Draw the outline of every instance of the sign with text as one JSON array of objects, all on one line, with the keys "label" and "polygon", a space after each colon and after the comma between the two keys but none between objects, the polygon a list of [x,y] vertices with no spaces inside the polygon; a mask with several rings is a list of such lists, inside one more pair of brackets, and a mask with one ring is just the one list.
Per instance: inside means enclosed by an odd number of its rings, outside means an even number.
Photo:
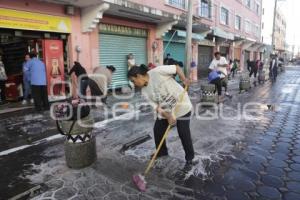
[{"label": "sign with text", "polygon": [[147,37],[147,30],[143,29],[134,28],[123,26],[107,24],[100,24],[99,29],[100,27],[100,32],[105,33],[111,33],[115,34],[126,35],[142,37]]},{"label": "sign with text", "polygon": [[9,28],[27,30],[32,30],[52,32],[66,33],[70,33],[71,31],[71,23],[70,18],[43,14],[35,13],[31,12],[14,10],[10,9],[0,8],[0,27],[3,28]]}]

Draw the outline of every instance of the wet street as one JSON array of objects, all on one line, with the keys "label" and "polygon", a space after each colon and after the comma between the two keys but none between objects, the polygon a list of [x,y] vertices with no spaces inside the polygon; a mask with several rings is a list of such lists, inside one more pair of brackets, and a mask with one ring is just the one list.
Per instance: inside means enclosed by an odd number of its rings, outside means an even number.
[{"label": "wet street", "polygon": [[[0,174],[0,199],[8,199],[12,197],[27,199],[70,199],[74,200],[95,199],[188,199],[219,200],[270,199],[296,200],[300,199],[300,94],[299,90],[300,80],[300,66],[286,67],[286,72],[280,74],[276,83],[269,82],[253,87],[250,91],[239,94],[238,85],[238,80],[233,80],[230,85],[230,91],[233,95],[233,99],[226,99],[225,103],[216,107],[204,107],[198,104],[200,92],[195,86],[191,89],[190,94],[195,110],[191,123],[192,137],[197,158],[200,162],[186,173],[182,170],[185,163],[183,150],[176,129],[172,130],[167,140],[169,151],[169,156],[158,159],[155,164],[154,169],[147,178],[147,191],[143,193],[139,192],[132,183],[132,174],[143,172],[154,149],[153,135],[152,131],[154,120],[154,116],[145,109],[136,109],[120,118],[111,116],[109,120],[103,121],[103,114],[100,110],[93,111],[93,115],[97,118],[94,131],[96,137],[98,160],[90,167],[80,170],[69,169],[65,164],[63,138],[58,135],[53,122],[47,115],[27,114],[1,119]],[[124,145],[142,137],[148,138],[142,143],[124,149]],[[141,100],[137,97],[132,103],[139,104]]]}]

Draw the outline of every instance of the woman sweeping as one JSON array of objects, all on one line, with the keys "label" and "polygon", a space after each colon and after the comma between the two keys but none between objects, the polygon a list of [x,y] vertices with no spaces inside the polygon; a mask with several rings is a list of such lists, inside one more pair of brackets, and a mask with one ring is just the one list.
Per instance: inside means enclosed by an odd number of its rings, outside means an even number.
[{"label": "woman sweeping", "polygon": [[[181,80],[185,85],[189,85],[189,80],[185,78],[185,77],[176,60],[172,65],[159,66],[149,71],[144,66],[135,66],[130,69],[128,73],[128,78],[133,82],[135,86],[142,89],[142,93],[147,99],[157,113],[157,118],[154,127],[154,136],[156,147],[157,148],[163,136],[169,125],[177,125],[177,130],[185,152],[186,167],[190,167],[198,162],[194,160],[194,150],[190,130],[190,120],[192,105],[187,93],[185,92],[181,102],[179,102],[179,97],[184,91],[183,87],[179,84],[176,81],[173,77],[177,74]],[[166,156],[168,155],[168,151],[165,140],[158,154],[158,157]],[[175,105],[177,110],[174,112]]]}]

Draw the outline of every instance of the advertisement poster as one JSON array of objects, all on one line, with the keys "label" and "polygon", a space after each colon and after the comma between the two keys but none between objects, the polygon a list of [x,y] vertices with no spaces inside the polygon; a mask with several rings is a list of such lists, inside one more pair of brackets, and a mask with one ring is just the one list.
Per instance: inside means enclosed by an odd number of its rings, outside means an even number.
[{"label": "advertisement poster", "polygon": [[46,66],[47,75],[48,91],[48,95],[53,96],[57,96],[64,95],[65,91],[64,84],[63,86],[62,81],[64,81],[64,71],[63,50],[63,42],[60,40],[44,40],[43,43],[43,47],[44,55],[43,55]]}]

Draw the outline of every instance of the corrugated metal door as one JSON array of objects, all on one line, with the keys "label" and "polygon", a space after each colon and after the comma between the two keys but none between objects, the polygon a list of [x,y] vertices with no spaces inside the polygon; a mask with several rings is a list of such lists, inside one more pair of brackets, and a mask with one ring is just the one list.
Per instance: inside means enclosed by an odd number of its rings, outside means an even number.
[{"label": "corrugated metal door", "polygon": [[116,68],[116,72],[113,75],[111,88],[119,88],[123,86],[127,86],[128,84],[127,74],[128,70],[127,59],[127,55],[131,53],[133,54],[136,62],[136,64],[147,64],[147,48],[146,43],[148,39],[140,37],[135,37],[119,35],[107,34],[100,33],[99,44],[99,52],[100,64],[101,66],[112,65]]},{"label": "corrugated metal door", "polygon": [[247,68],[247,60],[250,60],[250,51],[246,51],[245,49],[244,54],[244,67]]},{"label": "corrugated metal door", "polygon": [[173,42],[167,43],[169,42],[164,42],[164,51],[165,49],[164,55],[168,55],[166,54],[170,53],[171,57],[177,61],[181,61],[181,62],[185,63],[185,44],[183,43]]},{"label": "corrugated metal door", "polygon": [[198,46],[198,77],[206,77],[208,74],[208,68],[213,58],[213,48],[209,46]]}]

